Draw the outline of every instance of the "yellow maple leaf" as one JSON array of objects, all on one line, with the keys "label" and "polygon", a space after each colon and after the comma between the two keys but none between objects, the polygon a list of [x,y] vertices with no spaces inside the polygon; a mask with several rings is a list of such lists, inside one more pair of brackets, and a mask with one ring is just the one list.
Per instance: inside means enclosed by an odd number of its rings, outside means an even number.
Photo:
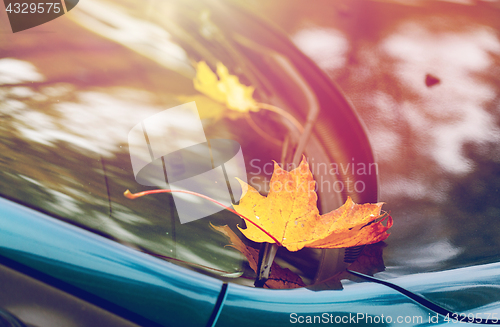
[{"label": "yellow maple leaf", "polygon": [[224,105],[202,94],[198,94],[194,95],[180,95],[176,98],[182,103],[186,103],[194,101],[196,104],[199,115],[201,120],[207,119],[211,119],[216,121],[223,117],[227,109]]},{"label": "yellow maple leaf", "polygon": [[[321,216],[316,204],[317,200],[315,189],[315,183],[307,162],[304,157],[299,166],[290,172],[281,169],[277,163],[274,164],[274,170],[270,183],[271,188],[267,197],[260,195],[258,191],[244,182],[240,181],[245,192],[238,205],[234,205],[234,209],[240,214],[246,217],[266,231],[290,251],[298,251],[304,247],[323,248],[342,248],[375,243],[386,239],[390,235],[386,232],[392,225],[392,218],[388,215],[381,220],[384,214],[380,214],[383,203],[369,204],[355,204],[350,197],[341,207]],[[246,229],[240,229],[243,234],[252,241],[275,243],[272,239],[261,230],[252,224],[248,224]],[[382,221],[387,217],[387,226],[382,225]]]},{"label": "yellow maple leaf", "polygon": [[219,89],[219,81],[217,76],[203,60],[197,64],[196,69],[196,75],[193,81],[195,89],[215,100],[224,103],[226,99],[226,96],[223,91]]},{"label": "yellow maple leaf", "polygon": [[211,98],[212,99],[226,105],[229,109],[244,113],[245,112],[258,110],[256,103],[252,96],[254,91],[254,87],[241,84],[237,76],[229,74],[228,68],[219,62],[216,67],[217,74],[215,74],[205,62],[201,60],[196,67],[196,75],[193,81],[195,89]]}]

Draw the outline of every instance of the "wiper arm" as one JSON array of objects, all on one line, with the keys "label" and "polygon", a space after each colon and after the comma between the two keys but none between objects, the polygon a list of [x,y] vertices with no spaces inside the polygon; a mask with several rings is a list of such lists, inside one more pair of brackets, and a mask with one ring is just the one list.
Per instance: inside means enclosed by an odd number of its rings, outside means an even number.
[{"label": "wiper arm", "polygon": [[[457,314],[446,309],[426,299],[420,295],[416,294],[405,289],[399,286],[389,282],[370,276],[358,272],[352,271],[347,269],[346,271],[356,276],[366,280],[372,282],[384,285],[393,289],[406,296],[412,300],[429,309],[441,315],[457,321],[462,323],[464,322],[459,320],[460,316],[457,316]],[[500,320],[496,319],[496,322],[490,319],[486,319],[478,318],[474,317],[473,321],[469,321],[473,319],[467,318],[467,323],[486,324],[495,324],[500,325]]]}]

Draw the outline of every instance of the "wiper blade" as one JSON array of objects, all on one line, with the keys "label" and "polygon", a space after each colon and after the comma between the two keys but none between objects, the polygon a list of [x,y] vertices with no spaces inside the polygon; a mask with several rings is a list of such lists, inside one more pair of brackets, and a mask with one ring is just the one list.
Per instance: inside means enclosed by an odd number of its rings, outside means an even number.
[{"label": "wiper blade", "polygon": [[[358,272],[352,271],[347,269],[347,272],[366,280],[372,282],[387,286],[397,291],[430,310],[431,310],[441,315],[457,321],[462,323],[465,322],[460,320],[461,316],[438,305],[426,299],[420,295],[416,294],[401,287],[392,283],[370,276]],[[500,325],[500,320],[496,319],[495,320],[478,318],[474,317],[475,318],[467,318],[467,323],[486,324],[495,324]]]}]

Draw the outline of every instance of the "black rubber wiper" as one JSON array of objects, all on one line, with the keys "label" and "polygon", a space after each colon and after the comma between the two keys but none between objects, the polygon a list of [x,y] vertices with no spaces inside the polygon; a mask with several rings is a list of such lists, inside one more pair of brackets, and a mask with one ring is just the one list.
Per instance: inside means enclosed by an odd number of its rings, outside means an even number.
[{"label": "black rubber wiper", "polygon": [[366,280],[372,282],[384,285],[393,289],[404,295],[428,309],[433,311],[441,315],[457,321],[462,323],[464,322],[468,323],[485,324],[500,324],[500,320],[496,319],[495,320],[489,319],[475,318],[467,318],[467,321],[460,321],[461,316],[438,305],[430,301],[419,295],[405,289],[399,286],[383,280],[357,272],[349,270],[346,271],[356,276]]}]

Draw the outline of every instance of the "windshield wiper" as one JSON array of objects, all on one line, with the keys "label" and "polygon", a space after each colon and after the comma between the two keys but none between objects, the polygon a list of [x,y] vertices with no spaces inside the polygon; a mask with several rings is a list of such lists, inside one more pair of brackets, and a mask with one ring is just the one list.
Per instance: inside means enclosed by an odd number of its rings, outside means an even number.
[{"label": "windshield wiper", "polygon": [[[432,302],[417,294],[407,290],[399,286],[389,282],[370,276],[358,272],[352,271],[347,269],[346,271],[356,276],[368,281],[384,285],[393,289],[404,295],[428,309],[433,311],[441,315],[457,321],[458,322],[464,322],[459,320],[461,317],[455,313],[444,308]],[[486,324],[500,324],[500,320],[496,319],[496,322],[490,319],[486,319],[478,318],[474,317],[473,321],[466,321],[467,323]]]}]

